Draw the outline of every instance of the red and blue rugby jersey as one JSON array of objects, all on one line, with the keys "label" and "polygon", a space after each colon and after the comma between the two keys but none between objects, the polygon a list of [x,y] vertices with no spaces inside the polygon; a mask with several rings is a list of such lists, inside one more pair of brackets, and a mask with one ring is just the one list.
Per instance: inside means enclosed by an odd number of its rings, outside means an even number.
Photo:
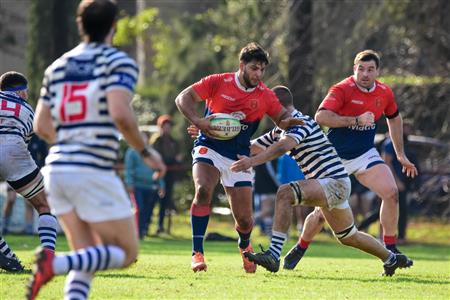
[{"label": "red and blue rugby jersey", "polygon": [[[334,112],[342,116],[358,116],[368,111],[373,113],[377,122],[383,114],[388,118],[395,118],[398,114],[398,110],[394,95],[392,91],[388,86],[377,81],[375,83],[375,87],[368,91],[361,90],[355,83],[353,76],[351,76],[332,86],[327,95],[322,102],[319,109],[326,109]],[[337,128],[330,128],[328,137],[337,151],[340,157],[344,159],[353,159],[367,152],[370,148],[374,147],[374,141],[377,125],[376,124],[365,126],[352,126]]]},{"label": "red and blue rugby jersey", "polygon": [[222,74],[214,74],[203,78],[192,85],[193,88],[201,98],[206,101],[205,116],[217,113],[224,113],[231,114],[241,120],[242,128],[240,133],[235,137],[230,140],[223,141],[210,138],[201,133],[199,137],[194,144],[196,146],[202,145],[210,148],[224,156],[234,160],[237,159],[237,154],[244,155],[249,155],[250,140],[257,128],[264,114],[274,117],[281,112],[282,107],[274,93],[261,82],[255,88],[247,89],[240,84],[238,77],[238,73],[224,73]]}]

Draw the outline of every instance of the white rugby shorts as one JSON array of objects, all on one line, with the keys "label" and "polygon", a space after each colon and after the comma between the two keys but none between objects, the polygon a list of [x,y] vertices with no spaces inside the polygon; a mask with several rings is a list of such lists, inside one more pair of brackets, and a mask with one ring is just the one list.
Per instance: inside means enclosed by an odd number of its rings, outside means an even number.
[{"label": "white rugby shorts", "polygon": [[317,179],[324,191],[327,199],[328,205],[328,209],[335,209],[333,208],[341,209],[345,209],[350,207],[348,202],[351,192],[351,184],[350,180],[347,176],[346,178],[332,179],[334,178],[325,178]]},{"label": "white rugby shorts", "polygon": [[30,153],[27,148],[27,146],[22,138],[17,138],[14,136],[10,137],[5,136],[0,138],[0,179],[7,181],[17,181],[23,178],[31,173],[38,168]]},{"label": "white rugby shorts", "polygon": [[348,160],[344,159],[341,159],[347,172],[349,175],[353,174],[357,174],[366,170],[375,165],[384,163],[384,162],[379,153],[375,148],[372,148],[360,156],[353,159]]},{"label": "white rugby shorts", "polygon": [[254,175],[253,169],[248,170],[240,172],[234,172],[229,169],[234,161],[234,160],[228,158],[221,155],[215,151],[207,147],[203,146],[195,146],[192,152],[193,164],[200,162],[207,163],[213,166],[219,170],[221,183],[225,187],[233,187],[252,186]]},{"label": "white rugby shorts", "polygon": [[44,178],[44,184],[47,197],[52,213],[58,216],[74,210],[83,221],[90,222],[99,222],[116,220],[126,218],[132,216],[132,209],[131,204],[122,182],[119,177],[112,172],[88,172],[84,173],[74,172],[53,172],[44,167],[42,171]]}]

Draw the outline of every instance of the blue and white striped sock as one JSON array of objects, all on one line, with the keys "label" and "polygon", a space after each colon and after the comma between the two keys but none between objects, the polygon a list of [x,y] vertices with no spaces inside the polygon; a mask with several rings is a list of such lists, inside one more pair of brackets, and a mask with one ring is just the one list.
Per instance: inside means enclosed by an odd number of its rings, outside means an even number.
[{"label": "blue and white striped sock", "polygon": [[89,294],[90,285],[94,274],[85,272],[71,270],[68,275],[65,282],[64,295],[64,300],[72,300],[76,299],[83,300],[87,299]]},{"label": "blue and white striped sock", "polygon": [[272,231],[272,235],[271,242],[269,249],[270,252],[278,261],[280,258],[283,246],[287,239],[287,234],[282,232]]},{"label": "blue and white striped sock", "polygon": [[42,246],[51,250],[55,251],[57,232],[57,227],[58,223],[57,222],[56,217],[49,213],[43,213],[39,215],[38,228],[38,232],[40,240]]},{"label": "blue and white striped sock", "polygon": [[0,252],[4,254],[6,257],[11,258],[15,256],[15,255],[12,250],[8,245],[4,239],[0,235]]},{"label": "blue and white striped sock", "polygon": [[111,245],[101,245],[99,246],[94,246],[82,249],[79,250],[66,255],[56,255],[53,261],[53,270],[56,275],[65,274],[72,270],[88,272],[93,273],[99,270],[103,270],[121,268],[124,264],[126,256],[125,251],[119,247]]}]

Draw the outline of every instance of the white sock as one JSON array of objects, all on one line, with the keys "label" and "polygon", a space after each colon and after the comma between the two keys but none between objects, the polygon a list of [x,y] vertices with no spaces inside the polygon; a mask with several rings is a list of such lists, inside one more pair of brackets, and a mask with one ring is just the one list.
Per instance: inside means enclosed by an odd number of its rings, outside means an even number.
[{"label": "white sock", "polygon": [[101,245],[99,246],[94,246],[82,249],[79,250],[66,255],[56,255],[53,261],[53,270],[56,275],[61,274],[65,274],[72,270],[82,271],[92,273],[101,270],[120,268],[124,265],[126,255],[124,250],[119,247],[111,245]]},{"label": "white sock", "polygon": [[272,231],[272,235],[271,244],[269,248],[269,250],[273,256],[277,259],[279,259],[281,255],[282,249],[287,239],[287,234],[282,232]]},{"label": "white sock", "polygon": [[71,270],[68,275],[65,282],[64,293],[64,300],[71,300],[75,299],[84,300],[88,298],[90,287],[91,282],[93,277],[92,273]]},{"label": "white sock", "polygon": [[49,249],[55,251],[57,232],[57,226],[58,224],[55,216],[54,216],[49,213],[44,213],[39,215],[38,228],[38,232],[42,247],[48,248]]}]

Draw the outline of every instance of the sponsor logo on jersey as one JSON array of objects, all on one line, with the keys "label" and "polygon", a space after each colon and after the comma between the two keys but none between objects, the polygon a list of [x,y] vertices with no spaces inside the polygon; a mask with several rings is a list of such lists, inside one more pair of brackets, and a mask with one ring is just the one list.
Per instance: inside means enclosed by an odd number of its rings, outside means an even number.
[{"label": "sponsor logo on jersey", "polygon": [[235,101],[236,99],[230,96],[223,94],[221,94],[221,97],[227,100],[231,101]]},{"label": "sponsor logo on jersey", "polygon": [[224,82],[229,82],[233,80],[233,77],[226,77],[225,79],[224,77]]},{"label": "sponsor logo on jersey", "polygon": [[350,101],[352,102],[350,103],[359,104],[357,105],[362,105],[365,103],[361,100],[354,99]]},{"label": "sponsor logo on jersey", "polygon": [[202,154],[203,155],[207,153],[208,152],[208,148],[204,147],[201,147],[199,150],[199,154]]},{"label": "sponsor logo on jersey", "polygon": [[376,126],[376,124],[374,123],[369,125],[366,125],[362,126],[364,125],[359,126],[353,125],[348,127],[349,129],[361,131],[371,130],[375,130]]},{"label": "sponsor logo on jersey", "polygon": [[378,97],[375,99],[375,103],[377,107],[381,107],[382,99],[379,97]]},{"label": "sponsor logo on jersey", "polygon": [[246,116],[246,114],[244,112],[240,111],[235,111],[237,112],[233,112],[229,114],[231,115],[235,118],[236,118],[241,121],[242,120],[244,120]]}]

